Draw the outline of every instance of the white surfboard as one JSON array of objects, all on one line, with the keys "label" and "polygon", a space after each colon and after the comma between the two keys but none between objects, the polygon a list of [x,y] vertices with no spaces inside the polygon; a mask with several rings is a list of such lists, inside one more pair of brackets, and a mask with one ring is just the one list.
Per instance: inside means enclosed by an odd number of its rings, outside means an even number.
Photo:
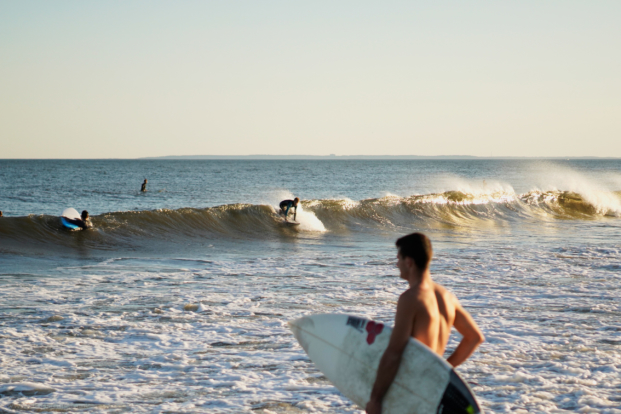
[{"label": "white surfboard", "polygon": [[301,224],[301,223],[294,220],[288,220],[285,216],[285,215],[281,208],[278,212],[278,215],[283,219],[282,221],[283,225],[288,226],[297,226]]},{"label": "white surfboard", "polygon": [[61,217],[61,222],[65,227],[73,230],[74,229],[79,229],[80,227],[66,220],[66,219],[70,219],[74,220],[77,219],[81,219],[81,217],[79,213],[73,208],[67,208],[62,212]]},{"label": "white surfboard", "polygon": [[[382,324],[358,317],[338,314],[309,315],[288,323],[295,337],[311,359],[332,383],[348,398],[364,409],[369,399],[380,360],[388,344],[392,329]],[[383,400],[383,414],[441,413],[445,414],[460,413],[473,414],[482,412],[471,390],[448,363],[419,341],[411,338],[406,346],[396,378]]]}]

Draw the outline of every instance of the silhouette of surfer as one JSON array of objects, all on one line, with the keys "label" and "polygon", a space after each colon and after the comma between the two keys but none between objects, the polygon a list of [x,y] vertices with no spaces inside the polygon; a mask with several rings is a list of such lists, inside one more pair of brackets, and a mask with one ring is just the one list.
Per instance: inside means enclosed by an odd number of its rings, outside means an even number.
[{"label": "silhouette of surfer", "polygon": [[371,395],[365,411],[370,414],[382,413],[382,399],[390,387],[398,371],[402,356],[410,337],[417,339],[439,355],[443,356],[453,325],[463,338],[446,361],[455,367],[464,362],[485,339],[471,315],[461,305],[455,296],[443,287],[432,280],[429,267],[433,254],[431,243],[428,237],[420,233],[413,233],[397,240],[396,245],[398,249],[397,262],[401,278],[409,282],[409,288],[398,298],[394,328],[391,335],[389,344],[381,358]]},{"label": "silhouette of surfer", "polygon": [[284,215],[285,221],[287,221],[287,217],[290,210],[292,208],[295,210],[293,214],[293,218],[294,222],[296,220],[297,212],[297,207],[299,202],[299,198],[297,197],[292,200],[285,200],[281,201],[279,205],[281,209],[280,214]]},{"label": "silhouette of surfer", "polygon": [[146,179],[144,179],[144,181],[141,186],[141,190],[139,191],[144,192],[145,192],[148,190],[146,189],[148,180]]},{"label": "silhouette of surfer", "polygon": [[72,219],[65,217],[63,219],[70,223],[78,226],[82,229],[86,229],[91,227],[93,226],[91,220],[90,222],[90,217],[88,211],[84,210],[83,210],[81,214],[81,218],[77,219]]}]

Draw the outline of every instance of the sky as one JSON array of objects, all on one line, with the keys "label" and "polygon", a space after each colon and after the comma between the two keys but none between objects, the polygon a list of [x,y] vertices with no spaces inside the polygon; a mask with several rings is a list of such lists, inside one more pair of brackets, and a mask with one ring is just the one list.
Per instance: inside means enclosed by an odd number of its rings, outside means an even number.
[{"label": "sky", "polygon": [[621,158],[621,1],[576,1],[332,1],[61,1],[0,0],[0,158],[129,158],[180,155],[302,154],[307,155],[445,155],[562,157],[596,156]]}]

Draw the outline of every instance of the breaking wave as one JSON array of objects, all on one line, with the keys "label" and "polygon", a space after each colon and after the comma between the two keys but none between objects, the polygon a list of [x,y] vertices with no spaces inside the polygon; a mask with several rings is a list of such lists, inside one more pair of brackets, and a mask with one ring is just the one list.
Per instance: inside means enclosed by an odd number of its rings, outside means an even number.
[{"label": "breaking wave", "polygon": [[343,227],[352,227],[368,225],[400,227],[418,223],[437,223],[461,226],[475,226],[482,221],[506,222],[523,220],[592,219],[607,217],[621,217],[621,192],[607,194],[589,198],[577,193],[564,191],[540,191],[536,190],[520,195],[510,192],[503,191],[487,193],[467,193],[459,191],[450,191],[442,193],[418,195],[403,198],[395,196],[358,201],[346,200],[314,200],[306,203],[307,208],[313,211],[328,229]]},{"label": "breaking wave", "polygon": [[533,222],[555,220],[590,220],[621,217],[621,192],[617,192],[586,195],[568,191],[532,191],[521,195],[505,190],[487,193],[472,193],[453,191],[404,197],[392,196],[358,201],[348,200],[304,200],[298,214],[299,227],[286,226],[271,205],[233,204],[207,208],[187,208],[167,210],[111,212],[92,217],[94,228],[86,231],[68,231],[63,228],[58,217],[46,215],[2,218],[0,222],[0,249],[13,250],[18,246],[47,245],[61,248],[74,246],[78,237],[81,247],[114,250],[136,246],[136,239],[143,239],[182,242],[194,238],[252,238],[289,237],[308,232],[320,232],[363,231],[373,229],[401,230],[424,226],[442,225],[476,227],[488,222],[501,223],[528,221]]}]

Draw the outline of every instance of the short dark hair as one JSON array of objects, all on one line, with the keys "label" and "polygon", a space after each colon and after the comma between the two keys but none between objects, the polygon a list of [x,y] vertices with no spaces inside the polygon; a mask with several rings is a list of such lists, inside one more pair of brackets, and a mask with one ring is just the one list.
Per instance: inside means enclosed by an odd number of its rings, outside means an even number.
[{"label": "short dark hair", "polygon": [[433,251],[430,239],[422,233],[413,233],[400,238],[396,241],[396,245],[402,257],[409,257],[414,260],[417,267],[424,270],[428,268],[433,256]]}]

